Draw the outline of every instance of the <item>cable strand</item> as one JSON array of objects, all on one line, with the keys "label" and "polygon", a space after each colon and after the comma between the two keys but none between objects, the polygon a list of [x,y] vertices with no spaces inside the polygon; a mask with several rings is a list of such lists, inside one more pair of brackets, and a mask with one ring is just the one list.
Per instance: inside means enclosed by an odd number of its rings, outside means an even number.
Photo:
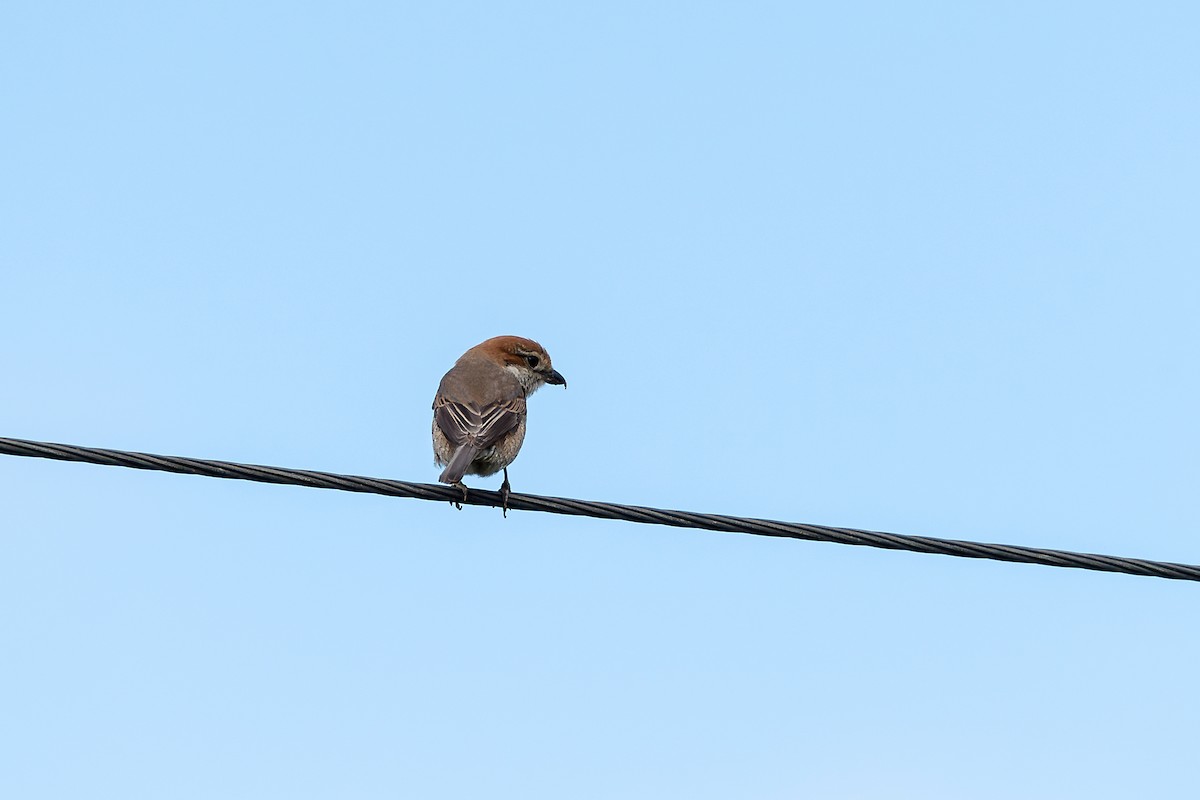
[{"label": "cable strand", "polygon": [[[892,533],[673,510],[575,499],[513,493],[507,502],[510,510],[548,513],[734,533],[798,539],[933,554],[1109,572],[1177,580],[1200,581],[1200,566],[1115,556]],[[465,500],[457,487],[295,469],[87,447],[0,437],[0,454],[259,482],[495,507],[502,505],[500,492],[471,488]]]}]

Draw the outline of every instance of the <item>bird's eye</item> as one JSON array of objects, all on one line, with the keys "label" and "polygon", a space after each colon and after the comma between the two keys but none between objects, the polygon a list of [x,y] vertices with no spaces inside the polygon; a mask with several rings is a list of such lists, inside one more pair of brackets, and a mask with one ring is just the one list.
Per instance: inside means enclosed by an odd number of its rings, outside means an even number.
[{"label": "bird's eye", "polygon": [[526,362],[531,369],[536,369],[540,362],[538,356],[534,355],[527,355],[524,357]]}]

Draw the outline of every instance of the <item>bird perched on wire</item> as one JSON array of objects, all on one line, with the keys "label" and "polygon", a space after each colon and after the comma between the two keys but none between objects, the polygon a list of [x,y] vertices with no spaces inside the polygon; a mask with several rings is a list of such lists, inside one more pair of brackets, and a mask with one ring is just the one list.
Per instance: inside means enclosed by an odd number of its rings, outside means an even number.
[{"label": "bird perched on wire", "polygon": [[467,499],[467,487],[461,483],[465,474],[489,476],[503,469],[504,479],[501,489],[503,509],[506,515],[508,498],[511,490],[507,469],[519,452],[526,433],[527,397],[545,383],[566,386],[566,380],[553,368],[550,357],[543,347],[535,341],[517,336],[499,336],[487,340],[466,351],[442,379],[433,403],[432,437],[436,464],[445,467],[438,481],[460,487]]}]

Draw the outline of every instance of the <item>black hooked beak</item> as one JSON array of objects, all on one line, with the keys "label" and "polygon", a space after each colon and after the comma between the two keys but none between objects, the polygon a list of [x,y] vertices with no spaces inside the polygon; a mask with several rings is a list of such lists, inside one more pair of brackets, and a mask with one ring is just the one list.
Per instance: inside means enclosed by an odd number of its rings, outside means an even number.
[{"label": "black hooked beak", "polygon": [[544,375],[545,382],[552,385],[561,385],[566,387],[567,383],[564,377],[556,370],[553,369]]}]

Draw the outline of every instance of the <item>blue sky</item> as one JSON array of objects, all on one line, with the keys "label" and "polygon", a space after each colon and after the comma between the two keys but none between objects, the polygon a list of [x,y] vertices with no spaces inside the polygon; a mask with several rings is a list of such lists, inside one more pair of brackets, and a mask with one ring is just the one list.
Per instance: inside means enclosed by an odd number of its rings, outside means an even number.
[{"label": "blue sky", "polygon": [[[433,481],[429,405],[440,376],[466,347],[503,332],[539,339],[571,384],[533,397],[529,436],[511,474],[515,491],[1200,563],[1197,502],[1200,178],[1197,13],[1190,4],[396,3],[13,3],[0,26],[0,282],[4,436]],[[579,519],[309,490],[3,457],[0,551],[0,794],[7,797],[984,798],[1180,796],[1194,786],[1200,598],[1196,584]]]}]

